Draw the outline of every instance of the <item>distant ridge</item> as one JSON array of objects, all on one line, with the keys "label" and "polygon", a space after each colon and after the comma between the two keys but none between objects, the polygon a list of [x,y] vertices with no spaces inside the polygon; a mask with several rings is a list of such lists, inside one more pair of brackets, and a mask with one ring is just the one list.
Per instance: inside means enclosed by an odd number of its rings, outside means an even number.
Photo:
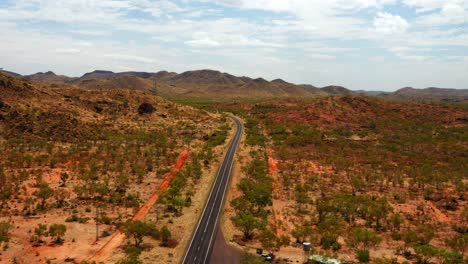
[{"label": "distant ridge", "polygon": [[334,85],[326,86],[321,88],[308,84],[297,85],[281,79],[276,79],[269,81],[263,78],[240,77],[214,70],[204,69],[203,70],[187,71],[179,74],[174,72],[163,71],[155,72],[145,72],[131,71],[118,73],[105,70],[97,70],[86,73],[82,76],[77,78],[58,75],[51,71],[22,76],[16,73],[3,70],[1,72],[33,81],[56,83],[62,83],[91,89],[95,88],[110,89],[129,89],[156,92],[156,90],[163,95],[170,97],[178,96],[220,98],[250,98],[301,97],[311,97],[323,95],[337,95],[341,96],[358,95],[375,96],[398,100],[425,100],[451,102],[468,102],[468,90],[430,87],[423,89],[418,89],[410,87],[405,87],[394,92],[374,91],[354,91],[342,86]]},{"label": "distant ridge", "polygon": [[423,100],[434,101],[457,102],[468,102],[468,89],[463,89],[441,88],[431,87],[427,88],[419,89],[411,87],[404,87],[392,93],[388,93],[383,95],[385,97],[394,99],[407,100]]},{"label": "distant ridge", "polygon": [[1,70],[0,68],[0,72],[3,73],[8,74],[15,77],[21,77],[22,75],[17,73],[5,70]]},{"label": "distant ridge", "polygon": [[52,71],[48,71],[44,73],[43,72],[39,72],[35,74],[24,76],[25,79],[32,81],[51,82],[69,82],[73,80],[74,78],[69,77],[62,75],[57,75],[53,72]]},{"label": "distant ridge", "polygon": [[330,85],[332,86],[328,86],[321,88],[321,90],[329,94],[340,95],[350,95],[354,93],[354,92],[344,87],[340,86]]}]

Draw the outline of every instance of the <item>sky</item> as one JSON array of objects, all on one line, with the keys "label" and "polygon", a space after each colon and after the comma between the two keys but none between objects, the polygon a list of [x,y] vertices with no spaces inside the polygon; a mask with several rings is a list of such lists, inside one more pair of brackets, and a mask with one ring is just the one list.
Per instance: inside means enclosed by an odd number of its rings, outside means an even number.
[{"label": "sky", "polygon": [[270,80],[280,78],[293,83],[321,86],[340,85],[356,90],[379,90],[392,91],[406,86],[419,87],[468,88],[468,0],[178,0],[0,0],[0,68],[24,74],[49,71],[70,76],[78,76],[96,69],[118,71],[146,71],[153,72],[164,70],[179,72],[201,69],[218,70],[240,76],[262,77]]}]

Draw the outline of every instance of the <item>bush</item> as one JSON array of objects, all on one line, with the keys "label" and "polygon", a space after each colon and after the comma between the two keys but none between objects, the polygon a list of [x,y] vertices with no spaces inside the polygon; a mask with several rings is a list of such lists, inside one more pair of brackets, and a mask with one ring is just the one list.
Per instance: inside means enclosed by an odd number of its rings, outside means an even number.
[{"label": "bush", "polygon": [[170,231],[167,227],[168,226],[164,226],[161,230],[160,235],[162,240],[162,244],[163,246],[167,246],[172,236],[171,232]]},{"label": "bush", "polygon": [[333,234],[324,234],[321,238],[320,243],[323,249],[328,249],[332,248],[333,250],[337,250],[341,248],[341,246],[337,241],[337,235]]},{"label": "bush", "polygon": [[135,243],[135,247],[139,248],[145,236],[157,237],[159,236],[159,232],[153,224],[148,223],[137,220],[138,221],[129,221],[125,223],[125,233],[129,236],[134,238]]},{"label": "bush", "polygon": [[8,222],[3,221],[1,222],[0,223],[0,242],[8,242],[9,240],[8,234],[10,230],[12,227],[10,223]]},{"label": "bush", "polygon": [[147,114],[152,114],[155,110],[155,109],[152,104],[147,103],[143,103],[139,106],[138,111],[138,112],[140,115]]},{"label": "bush", "polygon": [[360,262],[365,263],[369,262],[369,251],[366,249],[360,249],[356,250],[357,257]]},{"label": "bush", "polygon": [[54,224],[50,226],[49,227],[49,233],[50,235],[55,237],[55,241],[56,243],[60,243],[64,241],[63,240],[62,238],[65,234],[67,229],[65,225],[61,224]]}]

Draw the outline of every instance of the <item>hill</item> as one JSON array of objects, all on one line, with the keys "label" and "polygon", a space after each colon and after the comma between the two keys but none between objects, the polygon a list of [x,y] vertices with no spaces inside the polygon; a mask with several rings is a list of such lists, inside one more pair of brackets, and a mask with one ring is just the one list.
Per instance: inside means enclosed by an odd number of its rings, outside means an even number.
[{"label": "hill", "polygon": [[[0,263],[48,263],[52,259],[58,263],[72,262],[80,263],[93,257],[106,244],[120,234],[123,223],[136,218],[161,219],[152,223],[154,229],[172,232],[170,248],[160,242],[159,236],[145,241],[146,251],[167,256],[177,246],[177,251],[182,251],[195,223],[186,219],[197,219],[208,191],[207,185],[213,181],[216,159],[222,156],[230,127],[226,118],[190,107],[176,104],[146,92],[126,89],[86,89],[64,84],[51,89],[41,83],[35,83],[0,72],[0,240],[3,250],[0,256]],[[121,244],[125,247],[125,241],[112,240],[116,247],[111,257],[125,258],[124,249],[116,248]],[[60,227],[63,232],[59,236],[47,235],[37,231],[39,227],[45,231]],[[172,261],[166,258],[157,263],[168,263]],[[162,202],[153,206],[158,198]],[[95,228],[99,222],[99,231]]]},{"label": "hill", "polygon": [[329,94],[336,95],[350,95],[354,93],[354,92],[346,88],[345,87],[332,85],[333,86],[328,86],[321,88],[321,90]]},{"label": "hill", "polygon": [[171,92],[186,96],[203,97],[210,98],[217,97],[221,99],[226,98],[248,98],[252,99],[280,97],[310,97],[319,94],[315,91],[310,91],[302,87],[279,79],[272,81],[268,81],[262,78],[253,79],[248,77],[237,77],[230,74],[217,71],[207,70],[200,70],[198,71],[189,71],[179,74],[169,76],[165,75],[164,79],[160,78],[156,79],[162,84],[165,84],[171,87],[167,92]]},{"label": "hill", "polygon": [[141,78],[131,74],[119,74],[110,78],[106,77],[91,79],[93,78],[81,78],[73,82],[73,83],[79,87],[90,89],[123,89],[144,91],[153,92],[153,82],[150,80]]},{"label": "hill", "polygon": [[35,74],[24,76],[24,79],[32,81],[46,82],[55,83],[63,83],[70,82],[74,80],[74,78],[69,77],[62,75],[56,75],[53,71],[49,71],[44,73],[43,72],[39,72]]},{"label": "hill", "polygon": [[297,85],[278,79],[272,81],[268,81],[262,78],[253,79],[248,77],[239,77],[226,73],[210,70],[189,71],[178,74],[172,72],[162,71],[154,73],[142,72],[127,72],[115,73],[111,71],[96,70],[85,74],[78,78],[63,78],[50,72],[37,74],[28,77],[29,80],[55,83],[54,87],[60,82],[73,85],[89,89],[99,88],[106,89],[117,89],[122,88],[126,89],[147,91],[154,93],[156,84],[158,94],[170,98],[201,98],[215,100],[220,100],[236,98],[253,99],[284,97],[313,97],[317,95],[324,95],[325,93],[311,86]]},{"label": "hill", "polygon": [[433,87],[422,89],[418,89],[410,87],[405,87],[394,92],[385,94],[383,96],[388,98],[404,100],[423,100],[432,101],[455,102],[468,102],[468,89],[460,89],[438,88]]},{"label": "hill", "polygon": [[[116,89],[120,88],[145,91],[156,93],[167,98],[178,100],[199,98],[205,100],[219,101],[235,99],[235,98],[252,100],[278,98],[311,98],[322,95],[360,95],[377,96],[394,100],[416,100],[421,101],[464,102],[468,101],[468,90],[436,88],[417,89],[409,87],[403,88],[395,92],[369,91],[358,90],[354,91],[342,86],[332,85],[320,88],[306,84],[298,85],[279,79],[271,81],[260,78],[240,77],[214,70],[198,70],[179,73],[163,71],[155,72],[139,72],[133,71],[116,73],[111,71],[95,70],[77,78],[73,78],[56,74],[52,72],[38,73],[23,77],[29,80],[40,82],[44,84],[51,83],[52,87],[56,87],[72,85],[89,89]],[[18,76],[14,73],[9,73]]]},{"label": "hill", "polygon": [[[163,125],[173,123],[173,112],[178,111],[177,117],[183,115],[193,118],[202,114],[187,107],[177,108],[163,99],[141,91],[134,91],[152,82],[132,76],[124,76],[113,79],[102,79],[79,85],[93,87],[92,83],[100,86],[96,87],[106,89],[83,89],[70,86],[65,88],[49,89],[35,84],[23,79],[18,79],[10,75],[0,73],[0,94],[2,127],[0,133],[0,137],[7,139],[15,137],[52,139],[56,141],[70,141],[101,138],[110,133],[120,133],[128,129],[131,122],[136,127],[138,122],[142,121],[137,110],[141,103],[151,103],[157,112],[149,117],[153,122]],[[113,89],[118,86],[123,89]]]},{"label": "hill", "polygon": [[23,75],[14,72],[3,70],[0,69],[0,73],[3,73],[8,74],[15,77],[19,77]]}]

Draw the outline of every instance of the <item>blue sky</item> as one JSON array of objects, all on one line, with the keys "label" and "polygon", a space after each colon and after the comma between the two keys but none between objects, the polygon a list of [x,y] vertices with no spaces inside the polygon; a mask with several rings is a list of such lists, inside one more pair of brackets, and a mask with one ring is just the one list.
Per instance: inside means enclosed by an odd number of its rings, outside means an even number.
[{"label": "blue sky", "polygon": [[234,74],[270,79],[281,78],[291,82],[323,86],[331,84],[341,85],[357,90],[395,90],[404,86],[468,88],[468,0],[233,0],[102,0],[98,1],[86,0],[57,1],[53,0],[0,0],[0,67],[24,74],[52,70],[57,73],[75,76],[97,69],[120,71],[153,71],[166,70],[179,72],[198,69],[214,69]]}]

